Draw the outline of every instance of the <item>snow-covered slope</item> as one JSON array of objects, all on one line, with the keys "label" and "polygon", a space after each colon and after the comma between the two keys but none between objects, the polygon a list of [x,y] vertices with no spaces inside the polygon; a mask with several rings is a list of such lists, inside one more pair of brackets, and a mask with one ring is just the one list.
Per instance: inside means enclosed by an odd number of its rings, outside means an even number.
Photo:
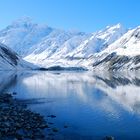
[{"label": "snow-covered slope", "polygon": [[110,45],[104,50],[101,53],[97,54],[96,53],[96,58],[94,59],[94,63],[93,65],[94,69],[100,69],[100,70],[105,68],[108,70],[136,70],[140,69],[140,27],[137,27],[137,28],[130,30],[119,39]]},{"label": "snow-covered slope", "polygon": [[12,70],[27,69],[33,69],[37,68],[37,67],[23,60],[13,51],[6,46],[0,43],[0,70]]},{"label": "snow-covered slope", "polygon": [[[108,27],[104,30],[100,31],[96,33],[88,34],[83,33],[79,33],[73,36],[73,35],[67,40],[58,45],[55,44],[59,44],[55,42],[57,41],[53,41],[54,44],[47,47],[47,40],[46,38],[32,50],[36,51],[34,51],[26,57],[25,58],[26,60],[36,64],[42,64],[42,66],[53,65],[78,66],[87,66],[88,63],[84,61],[90,58],[95,53],[99,52],[105,49],[106,48],[112,43],[122,36],[126,31],[120,24],[117,24],[117,25],[110,27]],[[42,51],[42,45],[43,47],[43,51],[40,53],[39,54],[41,48]],[[59,43],[60,39],[60,37],[59,39],[57,35],[58,41]],[[62,34],[61,32],[60,36]],[[65,37],[64,35],[63,38]]]},{"label": "snow-covered slope", "polygon": [[119,39],[115,42],[110,45],[107,49],[102,52],[103,53],[110,53],[115,52],[119,55],[135,56],[140,54],[140,27],[137,27],[137,28],[130,30]]},{"label": "snow-covered slope", "polygon": [[106,48],[112,43],[118,39],[125,33],[126,33],[127,30],[123,28],[121,24],[119,24],[112,26],[107,26],[104,30],[98,31],[100,32],[95,33],[81,43],[74,51],[75,52],[71,52],[70,55],[72,56],[85,58],[86,57],[90,57],[88,56],[95,54],[93,53],[97,53],[100,52]]},{"label": "snow-covered slope", "polygon": [[52,29],[45,25],[39,25],[32,23],[31,19],[27,18],[23,18],[23,19],[18,20],[14,22],[10,25],[8,26],[4,29],[0,31],[0,42],[8,46],[17,52],[18,54],[23,56],[27,54],[29,50],[33,45],[38,43],[43,37],[49,34],[52,30]]},{"label": "snow-covered slope", "polygon": [[89,59],[96,53],[98,53],[105,49],[111,44],[122,36],[126,31],[120,24],[118,24],[114,26],[109,26],[105,28],[105,29],[98,32],[92,33],[86,33],[74,31],[66,31],[53,28],[49,27],[46,25],[39,25],[34,23],[28,18],[25,18],[18,20],[6,28],[1,31],[0,32],[0,42],[5,44],[9,47],[16,51],[19,54],[23,56],[25,60],[43,67],[53,66],[55,65],[76,67],[74,66],[86,66],[86,67],[90,64],[92,60],[87,60]]}]

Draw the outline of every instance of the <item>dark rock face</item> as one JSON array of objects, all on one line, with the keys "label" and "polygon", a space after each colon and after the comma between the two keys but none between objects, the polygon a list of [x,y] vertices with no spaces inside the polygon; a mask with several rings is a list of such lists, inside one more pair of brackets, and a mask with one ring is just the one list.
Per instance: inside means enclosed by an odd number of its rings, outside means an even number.
[{"label": "dark rock face", "polygon": [[140,55],[136,56],[133,58],[134,65],[135,64],[136,66],[139,62],[140,64]]},{"label": "dark rock face", "polygon": [[28,70],[26,69],[34,70],[38,69],[38,66],[37,66],[22,59],[17,53],[13,51],[5,45],[1,43],[0,44],[0,65],[1,63],[0,68],[1,71],[6,70],[19,70],[24,69]]},{"label": "dark rock face", "polygon": [[[6,46],[5,45],[0,43],[0,59],[2,62],[7,64],[8,67],[8,65],[13,67],[17,66],[19,61],[20,61],[19,58],[19,57],[16,53],[11,50]],[[0,67],[2,67],[1,65]]]},{"label": "dark rock face", "polygon": [[104,58],[94,63],[93,64],[93,68],[99,67],[103,65],[107,66],[108,69],[105,70],[111,70],[111,71],[115,70],[116,72],[116,70],[125,69],[127,68],[129,70],[136,70],[140,69],[140,67],[138,66],[137,66],[140,62],[140,55],[134,56],[135,57],[123,56],[117,55],[116,53],[112,53],[108,55]]},{"label": "dark rock face", "polygon": [[79,60],[84,59],[82,60],[86,59],[85,60],[89,58],[90,57],[84,58],[86,57],[77,57],[71,56],[73,57],[67,56],[66,59],[71,61],[74,60]]},{"label": "dark rock face", "polygon": [[140,34],[139,30],[137,30],[131,35],[138,39],[140,39]]},{"label": "dark rock face", "polygon": [[116,57],[116,53],[112,53],[110,54],[106,57],[104,59],[97,61],[94,63],[93,62],[93,67],[95,67],[101,64],[109,61],[115,58]]},{"label": "dark rock face", "polygon": [[17,65],[18,61],[18,59],[17,54],[12,52],[6,48],[4,47],[0,47],[3,52],[11,61],[12,62],[16,65]]}]

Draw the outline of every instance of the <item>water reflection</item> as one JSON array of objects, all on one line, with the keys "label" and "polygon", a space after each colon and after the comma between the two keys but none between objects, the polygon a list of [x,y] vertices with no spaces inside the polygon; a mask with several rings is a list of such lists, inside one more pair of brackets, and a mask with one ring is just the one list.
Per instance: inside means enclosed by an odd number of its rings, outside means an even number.
[{"label": "water reflection", "polygon": [[113,74],[109,76],[95,76],[97,80],[97,82],[96,87],[101,90],[109,96],[113,101],[118,103],[118,104],[122,105],[122,107],[128,111],[135,113],[140,113],[140,79],[140,75],[137,73],[126,73],[128,74],[122,73],[124,74],[120,73],[122,74]]},{"label": "water reflection", "polygon": [[[96,104],[101,103],[99,105],[103,104],[103,107],[108,106],[108,102],[106,96],[107,96],[112,100],[118,103],[124,107],[125,109],[129,111],[140,112],[139,104],[140,102],[140,75],[138,74],[133,73],[121,74],[123,73],[117,74],[112,73],[114,74],[107,73],[103,74],[81,73],[45,73],[47,72],[38,73],[34,72],[34,73],[22,73],[15,74],[11,73],[5,74],[7,75],[2,74],[1,83],[1,91],[5,88],[9,88],[13,87],[19,94],[18,95],[19,97],[28,98],[46,98],[47,96],[47,99],[51,98],[55,99],[64,98],[62,99],[68,98],[72,96],[71,93],[74,93],[76,98],[77,98],[82,101],[92,105],[92,103]],[[18,75],[18,79],[17,81],[17,77]]]},{"label": "water reflection", "polygon": [[45,99],[45,104],[34,105],[30,107],[47,116],[49,112],[57,115],[56,123],[59,127],[66,123],[68,123],[71,129],[67,132],[63,131],[66,135],[68,134],[72,136],[82,136],[83,139],[90,139],[94,138],[99,139],[106,135],[112,135],[120,139],[130,139],[135,137],[135,139],[139,139],[140,117],[139,119],[140,107],[140,73],[103,73],[81,72],[76,73],[72,72],[60,72],[28,72],[11,74],[7,75],[1,74],[3,77],[0,78],[0,81],[4,81],[3,79],[9,79],[4,82],[0,82],[1,84],[0,88],[1,90],[5,89],[5,91],[14,91],[18,93],[16,98],[29,99]]},{"label": "water reflection", "polygon": [[15,72],[9,71],[2,72],[1,70],[0,75],[0,92],[2,92],[8,88],[15,85],[17,81],[17,74],[16,76]]}]

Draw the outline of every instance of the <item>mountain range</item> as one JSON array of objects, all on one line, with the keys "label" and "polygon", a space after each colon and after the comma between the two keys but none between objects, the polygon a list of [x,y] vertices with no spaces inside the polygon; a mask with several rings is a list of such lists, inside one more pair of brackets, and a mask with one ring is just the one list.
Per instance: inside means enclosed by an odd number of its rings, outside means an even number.
[{"label": "mountain range", "polygon": [[[32,63],[41,67],[45,68],[57,66],[62,67],[82,67],[87,69],[96,70],[104,70],[102,69],[111,70],[138,70],[140,67],[140,27],[136,27],[135,29],[128,29],[124,28],[121,24],[117,24],[113,26],[108,26],[104,29],[96,32],[90,33],[81,32],[75,31],[67,31],[54,28],[44,25],[34,23],[30,18],[23,18],[14,22],[8,26],[4,29],[0,31],[0,40],[1,46],[8,46],[11,52],[15,51],[14,56],[16,59],[16,61],[19,60],[27,64]],[[15,67],[15,60],[11,62]],[[3,54],[1,54],[2,50],[0,50],[0,53],[3,57]],[[4,62],[5,66],[8,64]]]}]

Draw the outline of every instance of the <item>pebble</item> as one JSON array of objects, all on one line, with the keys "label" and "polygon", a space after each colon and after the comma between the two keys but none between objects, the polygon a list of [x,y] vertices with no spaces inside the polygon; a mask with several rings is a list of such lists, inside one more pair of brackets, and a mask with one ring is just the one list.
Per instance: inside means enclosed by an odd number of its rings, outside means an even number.
[{"label": "pebble", "polygon": [[[26,104],[22,103],[16,99],[13,98],[11,94],[5,93],[0,93],[0,135],[1,139],[7,139],[12,137],[13,139],[17,140],[21,140],[25,138],[30,139],[41,139],[41,140],[45,139],[45,134],[43,133],[43,129],[48,128],[49,128],[48,124],[40,114],[36,113],[33,112],[28,109],[27,108]],[[55,116],[51,115],[52,118]],[[12,94],[15,95],[15,93]]]},{"label": "pebble", "polygon": [[53,118],[57,117],[54,115],[49,115],[48,117]]},{"label": "pebble", "polygon": [[68,126],[66,125],[64,125],[64,128],[68,128]]},{"label": "pebble", "polygon": [[53,133],[54,132],[58,132],[58,129],[56,128],[52,128]]}]

